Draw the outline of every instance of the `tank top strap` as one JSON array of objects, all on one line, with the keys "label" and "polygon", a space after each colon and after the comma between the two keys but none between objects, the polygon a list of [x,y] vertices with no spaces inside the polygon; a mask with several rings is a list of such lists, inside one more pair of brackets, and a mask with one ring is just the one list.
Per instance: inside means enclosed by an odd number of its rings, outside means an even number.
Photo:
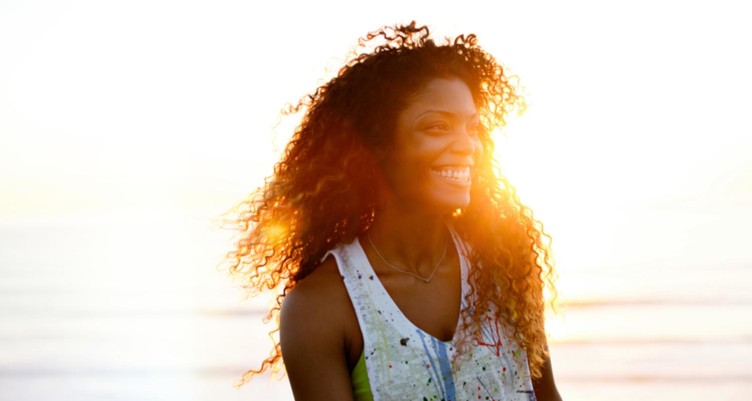
[{"label": "tank top strap", "polygon": [[402,313],[378,278],[357,238],[356,239],[350,243],[339,246],[328,252],[335,257],[339,271],[357,317],[366,344],[370,343],[381,349],[389,349],[387,342],[397,337],[402,338],[407,338],[415,335],[415,327]]},{"label": "tank top strap", "polygon": [[359,243],[357,238],[347,244],[342,244],[327,252],[327,255],[331,254],[336,260],[338,269],[349,296],[362,331],[383,330],[381,324],[383,312],[378,306],[385,305],[387,294],[380,291],[378,287],[374,284],[378,279]]}]

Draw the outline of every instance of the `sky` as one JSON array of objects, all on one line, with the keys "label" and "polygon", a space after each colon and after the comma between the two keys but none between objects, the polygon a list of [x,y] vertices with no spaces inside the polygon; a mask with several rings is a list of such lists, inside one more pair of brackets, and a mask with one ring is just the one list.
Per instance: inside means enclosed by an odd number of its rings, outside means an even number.
[{"label": "sky", "polygon": [[752,123],[748,117],[752,104],[752,57],[747,50],[752,30],[739,3],[719,1],[545,2],[465,1],[460,3],[386,1],[372,4],[335,1],[265,4],[237,1],[4,1],[0,3],[0,222],[51,216],[183,211],[207,216],[223,211],[250,192],[269,174],[295,123],[293,118],[280,119],[280,109],[315,89],[335,73],[360,36],[383,25],[414,20],[429,25],[439,37],[471,32],[524,85],[529,106],[526,114],[512,121],[498,144],[502,166],[525,200],[543,218],[556,223],[580,214],[597,215],[597,211],[684,209],[697,212],[722,209],[745,210],[752,205]]}]

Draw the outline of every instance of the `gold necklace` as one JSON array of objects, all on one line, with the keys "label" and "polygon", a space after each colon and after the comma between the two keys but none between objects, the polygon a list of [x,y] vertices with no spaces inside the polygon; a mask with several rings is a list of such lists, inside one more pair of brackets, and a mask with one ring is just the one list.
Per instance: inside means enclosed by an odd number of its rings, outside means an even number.
[{"label": "gold necklace", "polygon": [[445,247],[441,257],[434,268],[431,274],[426,278],[415,273],[407,270],[401,269],[389,263],[379,251],[375,245],[372,241],[369,234],[366,234],[366,237],[377,255],[387,266],[398,272],[410,275],[423,281],[427,284],[433,278],[437,271],[439,266],[443,261],[446,255],[448,247],[448,242],[445,242]]}]

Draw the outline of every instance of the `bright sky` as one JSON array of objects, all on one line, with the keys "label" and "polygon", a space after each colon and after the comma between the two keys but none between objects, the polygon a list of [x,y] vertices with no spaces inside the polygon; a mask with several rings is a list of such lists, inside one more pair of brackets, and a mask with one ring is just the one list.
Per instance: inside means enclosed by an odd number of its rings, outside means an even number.
[{"label": "bright sky", "polygon": [[524,200],[545,220],[555,222],[595,210],[674,207],[693,209],[749,205],[752,198],[752,119],[752,58],[748,49],[752,31],[744,6],[722,1],[684,2],[653,1],[609,2],[489,2],[383,1],[370,8],[346,1],[288,2],[216,1],[5,1],[0,4],[0,220],[60,213],[112,213],[137,210],[187,210],[210,214],[225,209],[260,183],[269,172],[289,132],[271,130],[282,107],[309,92],[333,74],[358,37],[382,25],[413,20],[431,25],[441,36],[475,31],[483,45],[516,74],[528,90],[529,111],[510,126],[508,139],[499,142],[501,158]]},{"label": "bright sky", "polygon": [[[245,196],[269,174],[290,132],[290,120],[273,130],[283,106],[314,90],[337,70],[358,37],[382,25],[415,20],[428,24],[441,36],[476,32],[481,44],[516,74],[527,89],[528,112],[512,122],[497,147],[507,174],[554,238],[554,254],[561,277],[557,285],[564,299],[649,298],[676,284],[671,273],[692,265],[714,269],[725,262],[750,262],[748,239],[752,218],[752,54],[749,50],[752,28],[743,2],[595,1],[469,1],[454,2],[386,0],[365,7],[350,1],[253,2],[249,1],[73,1],[3,0],[0,6],[0,222],[48,220],[57,216],[97,219],[102,216],[161,215],[176,212],[214,218]],[[141,247],[131,257],[159,261],[161,247]],[[724,296],[730,280],[707,287],[712,296]],[[118,225],[112,229],[132,239],[147,236]],[[587,270],[602,269],[597,283],[588,278]],[[565,328],[551,327],[555,336],[566,336]],[[694,288],[691,275],[682,288]],[[653,266],[673,266],[675,270],[659,270]]]}]

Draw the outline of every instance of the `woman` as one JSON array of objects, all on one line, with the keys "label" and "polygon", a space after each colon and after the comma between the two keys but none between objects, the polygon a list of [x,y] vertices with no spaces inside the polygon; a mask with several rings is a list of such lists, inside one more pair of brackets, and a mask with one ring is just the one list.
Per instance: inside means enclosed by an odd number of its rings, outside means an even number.
[{"label": "woman", "polygon": [[414,24],[378,30],[360,41],[360,49],[337,75],[290,111],[306,111],[272,177],[256,195],[245,202],[238,219],[245,233],[231,256],[233,273],[243,278],[252,290],[284,288],[268,318],[279,318],[280,342],[258,370],[249,371],[246,376],[285,366],[296,400],[451,400],[484,399],[509,400],[560,400],[552,375],[544,327],[544,287],[555,293],[546,233],[494,166],[491,130],[503,126],[508,113],[525,103],[496,60],[477,45],[475,35],[463,36],[439,46],[430,38],[428,28]]}]

